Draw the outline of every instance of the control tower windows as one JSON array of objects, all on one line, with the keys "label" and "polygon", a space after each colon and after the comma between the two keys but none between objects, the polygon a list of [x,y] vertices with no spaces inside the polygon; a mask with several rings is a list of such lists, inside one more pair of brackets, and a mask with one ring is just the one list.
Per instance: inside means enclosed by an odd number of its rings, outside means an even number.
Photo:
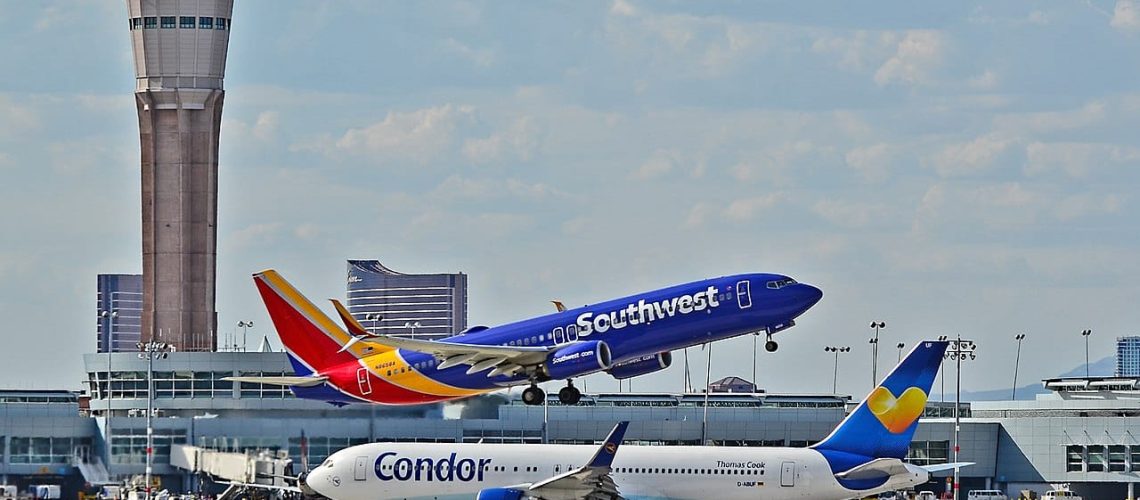
[{"label": "control tower windows", "polygon": [[139,17],[130,19],[130,29],[135,30],[142,29],[143,25],[143,18]]},{"label": "control tower windows", "polygon": [[180,16],[179,21],[179,27],[182,29],[191,29],[195,28],[195,18],[192,16]]},{"label": "control tower windows", "polygon": [[213,29],[213,17],[199,17],[199,29]]},{"label": "control tower windows", "polygon": [[225,30],[226,28],[227,23],[225,18],[220,18],[220,17],[215,19],[215,28],[219,30]]},{"label": "control tower windows", "polygon": [[157,27],[157,18],[153,16],[144,17],[144,29],[153,29]]},{"label": "control tower windows", "polygon": [[175,16],[161,16],[161,27],[164,29],[170,29],[175,28]]}]

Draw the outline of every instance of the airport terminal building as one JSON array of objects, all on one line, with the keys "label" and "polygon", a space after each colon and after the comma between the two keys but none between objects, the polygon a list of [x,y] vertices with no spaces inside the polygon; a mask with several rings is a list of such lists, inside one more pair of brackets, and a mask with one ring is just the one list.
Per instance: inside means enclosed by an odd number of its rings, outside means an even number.
[{"label": "airport terminal building", "polygon": [[[703,422],[704,394],[586,394],[578,405],[562,406],[551,396],[547,409],[496,396],[479,397],[466,405],[461,418],[445,418],[443,406],[389,407],[354,405],[342,407],[296,398],[280,387],[224,381],[226,375],[280,375],[291,370],[284,353],[176,353],[154,362],[155,472],[171,491],[195,491],[204,486],[198,478],[170,465],[170,444],[191,444],[219,450],[247,451],[266,449],[282,451],[299,464],[305,446],[312,466],[342,447],[369,441],[591,443],[603,438],[616,421],[632,420],[626,440],[639,445],[698,445],[703,439],[724,446],[807,446],[825,437],[853,406],[851,399],[830,394],[714,393],[709,396],[707,427]],[[1087,499],[1129,498],[1140,471],[1140,418],[1140,397],[1140,378],[1051,379],[1042,382],[1052,391],[1034,401],[976,402],[962,405],[961,460],[977,464],[962,470],[963,489],[1001,488],[1014,495],[1023,488],[1043,492],[1058,484],[1068,484]],[[7,484],[62,484],[65,489],[140,474],[144,472],[146,437],[146,362],[129,353],[86,354],[89,403],[78,392],[0,391],[0,479]],[[953,404],[930,401],[912,444],[909,460],[922,465],[953,462]],[[941,493],[946,486],[943,476],[923,488]]]}]

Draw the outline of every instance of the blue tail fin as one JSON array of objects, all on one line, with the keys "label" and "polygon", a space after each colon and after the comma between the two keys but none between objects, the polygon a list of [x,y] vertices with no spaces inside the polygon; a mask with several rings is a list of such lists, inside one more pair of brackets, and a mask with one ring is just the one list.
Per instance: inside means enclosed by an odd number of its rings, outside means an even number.
[{"label": "blue tail fin", "polygon": [[834,472],[838,473],[877,458],[905,458],[919,418],[922,414],[933,382],[937,374],[949,343],[945,341],[925,341],[917,344],[914,348],[831,434],[813,447],[826,458]]}]

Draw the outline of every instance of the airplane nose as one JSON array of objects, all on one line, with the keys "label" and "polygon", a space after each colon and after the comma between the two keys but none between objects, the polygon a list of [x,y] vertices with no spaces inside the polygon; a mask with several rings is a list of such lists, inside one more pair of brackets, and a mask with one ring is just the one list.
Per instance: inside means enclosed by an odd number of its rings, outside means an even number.
[{"label": "airplane nose", "polygon": [[308,488],[326,497],[329,497],[327,472],[322,468],[318,468],[311,471],[305,477],[304,481]]},{"label": "airplane nose", "polygon": [[800,314],[808,310],[821,300],[823,293],[820,289],[811,285],[801,283],[799,292],[801,303],[800,310]]}]

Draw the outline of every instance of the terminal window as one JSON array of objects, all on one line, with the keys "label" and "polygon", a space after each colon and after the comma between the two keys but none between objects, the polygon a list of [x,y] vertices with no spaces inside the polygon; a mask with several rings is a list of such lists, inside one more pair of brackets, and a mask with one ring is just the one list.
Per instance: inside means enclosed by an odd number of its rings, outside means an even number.
[{"label": "terminal window", "polygon": [[192,16],[180,16],[179,22],[180,28],[185,29],[191,29],[195,28],[195,18]]},{"label": "terminal window", "polygon": [[161,16],[161,28],[168,29],[175,28],[175,16]]}]

